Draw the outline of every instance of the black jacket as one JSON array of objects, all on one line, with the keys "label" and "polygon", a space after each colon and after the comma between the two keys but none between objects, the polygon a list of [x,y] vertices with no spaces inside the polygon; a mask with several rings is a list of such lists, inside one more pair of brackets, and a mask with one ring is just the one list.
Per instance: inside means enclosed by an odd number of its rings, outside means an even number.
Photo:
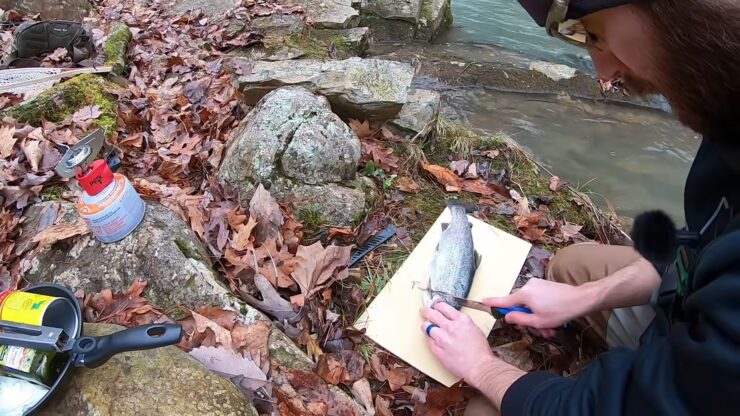
[{"label": "black jacket", "polygon": [[[575,380],[544,372],[529,373],[514,383],[504,396],[501,415],[681,415],[690,414],[713,415],[740,415],[740,228],[732,207],[740,208],[740,145],[740,133],[726,131],[704,140],[698,152],[688,177],[684,194],[687,229],[701,234],[693,246],[696,256],[695,267],[683,296],[674,300],[672,315],[666,315],[666,308],[655,306],[658,316],[641,340],[641,346],[634,350],[623,348],[612,350],[600,356]],[[664,281],[672,277],[667,271],[663,276]]]}]

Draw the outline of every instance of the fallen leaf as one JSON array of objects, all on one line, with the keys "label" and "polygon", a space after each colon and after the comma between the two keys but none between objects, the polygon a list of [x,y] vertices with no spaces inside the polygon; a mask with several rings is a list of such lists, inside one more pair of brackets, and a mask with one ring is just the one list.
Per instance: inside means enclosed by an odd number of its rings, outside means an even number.
[{"label": "fallen leaf", "polygon": [[567,185],[567,181],[561,181],[561,179],[557,176],[553,176],[551,179],[549,187],[551,191],[556,192],[560,190],[562,188]]},{"label": "fallen leaf", "polygon": [[580,232],[583,228],[583,226],[566,222],[560,226],[563,236],[563,238],[567,241],[573,240]]},{"label": "fallen leaf", "polygon": [[463,183],[463,189],[464,191],[476,194],[483,196],[490,196],[496,193],[496,190],[484,180],[481,178],[474,180],[465,180]]},{"label": "fallen leaf", "polygon": [[389,405],[389,401],[379,395],[377,395],[375,399],[375,411],[378,416],[394,416],[390,410]]},{"label": "fallen leaf", "polygon": [[281,239],[280,231],[284,222],[284,218],[280,207],[276,201],[266,189],[260,184],[254,194],[250,202],[250,217],[255,219],[257,223],[254,232],[255,240],[255,244],[260,245],[267,240]]},{"label": "fallen leaf", "polygon": [[253,246],[249,240],[252,234],[253,230],[257,224],[257,222],[254,217],[250,217],[249,221],[245,224],[241,224],[234,228],[234,236],[231,243],[232,248],[238,251],[244,251]]},{"label": "fallen leaf", "polygon": [[324,353],[319,344],[313,336],[307,330],[303,330],[299,338],[300,345],[306,345],[308,355],[315,363]]},{"label": "fallen leaf", "polygon": [[379,169],[383,169],[387,171],[398,168],[399,158],[393,155],[394,151],[392,148],[384,146],[380,141],[367,139],[362,141],[362,152],[363,156],[361,160],[363,166],[365,164],[372,160],[374,166]]},{"label": "fallen leaf", "polygon": [[10,126],[4,126],[0,128],[0,158],[7,158],[13,154],[13,148],[17,140],[12,137],[15,133],[15,128]]},{"label": "fallen leaf", "polygon": [[443,185],[448,192],[459,192],[463,187],[463,179],[450,170],[441,166],[422,163],[421,165],[423,169],[435,177],[438,182]]},{"label": "fallen leaf", "polygon": [[478,167],[477,163],[471,163],[464,175],[465,180],[466,179],[473,179],[478,178],[479,174],[478,173]]},{"label": "fallen leaf", "polygon": [[458,160],[450,162],[450,168],[453,172],[459,176],[463,176],[467,170],[470,165],[470,162],[466,160]]},{"label": "fallen leaf", "polygon": [[90,229],[82,218],[78,217],[76,222],[72,223],[67,222],[63,222],[49,226],[32,238],[32,242],[38,242],[37,250],[41,250],[59,241],[62,241],[77,236],[84,235],[90,232]]},{"label": "fallen leaf", "polygon": [[358,402],[364,406],[370,416],[375,416],[375,409],[373,403],[372,397],[372,393],[369,382],[366,378],[361,378],[355,382],[352,386],[352,392],[355,398]]},{"label": "fallen leaf", "polygon": [[71,119],[73,123],[81,123],[89,120],[93,120],[98,118],[102,113],[98,105],[89,105],[81,108],[72,114]]},{"label": "fallen leaf", "polygon": [[245,352],[251,357],[259,357],[263,361],[269,359],[268,341],[271,329],[270,323],[263,321],[257,321],[249,325],[245,325],[238,321],[231,331],[232,345],[234,349],[239,352]]},{"label": "fallen leaf", "polygon": [[87,298],[83,305],[86,319],[91,322],[115,324],[130,327],[154,323],[162,316],[162,311],[153,307],[142,295],[147,285],[146,281],[136,279],[126,292],[118,292],[114,294],[111,290],[107,289]]},{"label": "fallen leaf", "polygon": [[240,290],[240,293],[250,305],[256,307],[262,311],[273,316],[281,323],[287,320],[293,319],[298,316],[291,303],[281,297],[271,283],[263,275],[257,274],[254,277],[254,284],[262,296],[262,300],[258,300],[245,291]]},{"label": "fallen leaf", "polygon": [[404,192],[411,193],[417,193],[421,190],[421,186],[415,181],[411,178],[406,176],[400,176],[394,181],[394,185],[400,190]]},{"label": "fallen leaf", "polygon": [[330,241],[336,238],[350,238],[354,237],[354,233],[352,228],[348,227],[331,227],[328,232],[327,241]]},{"label": "fallen leaf", "polygon": [[250,391],[255,391],[263,387],[268,383],[266,374],[263,371],[253,360],[248,357],[240,355],[233,351],[226,348],[210,347],[200,347],[192,350],[190,354],[209,369],[230,379],[237,377],[241,377],[239,385]]},{"label": "fallen leaf", "polygon": [[467,399],[474,397],[476,393],[473,389],[457,386],[453,386],[449,388],[435,388],[428,391],[426,395],[426,400],[424,403],[416,402],[414,409],[414,415],[425,416],[443,416],[448,414],[448,409],[454,406],[463,404]]},{"label": "fallen leaf", "polygon": [[213,307],[203,307],[196,309],[196,312],[206,318],[213,321],[218,325],[229,331],[233,329],[238,320],[238,316],[236,312]]},{"label": "fallen leaf", "polygon": [[404,385],[408,385],[413,379],[416,375],[416,371],[411,368],[407,367],[396,367],[385,372],[385,376],[389,384],[391,391],[397,391],[401,389]]},{"label": "fallen leaf", "polygon": [[349,262],[351,251],[351,247],[347,246],[331,246],[324,248],[319,241],[310,246],[300,246],[297,251],[295,269],[292,274],[292,276],[301,289],[301,293],[308,299],[317,292],[329,286],[335,281],[340,281],[345,279],[349,274],[347,267]]},{"label": "fallen leaf", "polygon": [[494,347],[493,350],[496,355],[503,361],[527,372],[534,370],[536,367],[531,357],[528,347],[531,343],[523,339],[514,342]]},{"label": "fallen leaf", "polygon": [[[214,332],[216,346],[221,346],[227,349],[232,349],[232,339],[229,330],[219,325],[215,322],[195,312],[192,312],[192,316],[195,322],[195,331],[198,333],[205,333],[207,328]],[[210,347],[215,345],[206,345]]]},{"label": "fallen leaf", "polygon": [[371,129],[369,121],[361,121],[354,119],[350,119],[349,124],[350,127],[358,138],[363,139],[374,137],[378,132]]},{"label": "fallen leaf", "polygon": [[493,150],[489,150],[482,153],[487,157],[491,159],[494,159],[500,155],[500,150],[497,149]]},{"label": "fallen leaf", "polygon": [[427,390],[414,386],[403,386],[402,389],[411,395],[411,398],[414,402],[425,403],[427,399]]},{"label": "fallen leaf", "polygon": [[55,49],[52,53],[47,55],[44,59],[47,60],[47,59],[54,62],[59,62],[63,60],[67,57],[68,53],[67,49],[65,48],[60,47]]},{"label": "fallen leaf", "polygon": [[521,235],[527,240],[533,242],[541,242],[544,236],[545,230],[539,227],[541,216],[537,211],[528,215],[519,215],[514,217],[514,222]]},{"label": "fallen leaf", "polygon": [[316,366],[315,372],[326,381],[331,384],[336,385],[343,383],[347,384],[358,380],[364,376],[365,361],[359,353],[353,350],[347,350],[336,353],[323,354],[320,358]]},{"label": "fallen leaf", "polygon": [[38,171],[39,165],[42,161],[43,153],[40,147],[40,141],[34,140],[25,140],[21,146],[24,153],[31,167],[34,172]]}]

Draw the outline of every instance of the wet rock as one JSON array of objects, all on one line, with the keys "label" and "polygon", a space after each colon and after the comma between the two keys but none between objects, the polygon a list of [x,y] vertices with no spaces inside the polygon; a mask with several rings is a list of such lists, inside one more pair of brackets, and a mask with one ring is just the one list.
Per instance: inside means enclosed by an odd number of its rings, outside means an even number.
[{"label": "wet rock", "polygon": [[389,122],[389,126],[402,135],[408,137],[425,137],[435,130],[436,123],[438,118],[441,104],[440,94],[434,91],[419,89],[412,89],[409,93],[408,100],[397,117]]},{"label": "wet rock", "polygon": [[336,48],[345,52],[351,56],[362,56],[369,49],[370,29],[366,27],[359,27],[340,30],[323,30],[318,32],[318,35],[324,37],[334,43]]},{"label": "wet rock", "polygon": [[361,24],[372,28],[374,39],[382,41],[392,41],[412,39],[432,40],[452,23],[452,15],[450,0],[363,0],[361,6]]},{"label": "wet rock", "polygon": [[372,28],[374,38],[379,41],[400,40],[412,39],[415,35],[420,12],[421,4],[420,0],[363,0],[361,6],[361,24]]},{"label": "wet rock", "polygon": [[419,18],[415,35],[415,39],[426,40],[433,40],[440,34],[450,26],[453,20],[451,5],[449,0],[422,0]]},{"label": "wet rock", "polygon": [[253,28],[261,31],[268,35],[276,33],[282,34],[291,33],[299,33],[303,31],[305,27],[305,23],[301,17],[297,15],[287,15],[276,13],[268,16],[254,17],[252,20],[251,24]]},{"label": "wet rock", "polygon": [[[146,213],[143,221],[133,233],[122,240],[111,244],[103,244],[88,235],[71,244],[63,242],[55,244],[39,253],[31,259],[32,267],[25,277],[32,284],[51,282],[61,284],[73,290],[82,289],[88,292],[98,292],[104,289],[123,292],[137,279],[145,279],[148,283],[147,298],[154,304],[166,309],[181,304],[191,307],[210,305],[238,308],[238,304],[233,300],[213,269],[207,253],[191,228],[173,211],[157,203],[147,203]],[[38,230],[37,225],[45,207],[56,202],[49,202],[31,206],[24,215],[30,220],[24,224],[23,235],[34,236]],[[64,203],[61,208],[61,222],[74,223],[78,218],[72,203]]]},{"label": "wet rock", "polygon": [[[85,415],[108,416],[162,415],[210,415],[257,416],[257,412],[241,391],[236,388],[232,382],[213,373],[188,354],[173,346],[162,348],[124,353],[113,356],[107,363],[96,369],[77,368],[69,381],[40,414],[45,415]],[[84,335],[103,336],[126,329],[117,325],[95,324],[84,324]]]},{"label": "wet rock", "polygon": [[39,18],[42,20],[66,20],[81,21],[90,14],[94,8],[91,0],[57,0],[53,1],[45,0],[0,0],[0,9],[7,10],[15,10],[26,15],[31,15],[40,14]]},{"label": "wet rock", "polygon": [[239,87],[244,93],[247,104],[254,105],[269,92],[279,87],[291,85],[300,85],[326,97],[331,103],[334,111],[343,116],[374,120],[385,120],[395,117],[407,101],[408,93],[415,70],[410,65],[398,62],[370,59],[351,58],[346,60],[325,62],[310,60],[291,62],[252,62],[251,73],[239,76],[238,81]]},{"label": "wet rock", "polygon": [[214,17],[221,15],[238,6],[242,2],[235,0],[176,0],[172,7],[173,11],[178,14],[183,14],[189,12],[187,11],[201,10],[205,16]]},{"label": "wet rock", "polygon": [[360,141],[347,125],[333,113],[326,98],[315,95],[303,87],[286,87],[274,91],[262,99],[232,134],[218,176],[221,182],[236,187],[242,200],[248,201],[257,185],[262,183],[279,199],[301,209],[318,204],[328,224],[351,225],[355,219],[364,213],[365,201],[363,192],[340,185],[355,178],[361,152]]},{"label": "wet rock", "polygon": [[352,6],[352,0],[288,0],[287,4],[301,5],[305,9],[313,27],[317,29],[343,29],[357,27],[359,23],[359,13]]},{"label": "wet rock", "polygon": [[558,81],[571,79],[576,76],[577,70],[574,68],[564,65],[541,61],[534,61],[529,64],[529,69],[543,74],[553,81]]}]

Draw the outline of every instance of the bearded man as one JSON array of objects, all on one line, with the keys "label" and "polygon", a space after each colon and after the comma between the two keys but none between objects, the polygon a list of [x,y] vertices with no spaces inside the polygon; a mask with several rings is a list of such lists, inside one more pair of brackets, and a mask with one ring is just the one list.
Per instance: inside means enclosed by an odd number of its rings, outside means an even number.
[{"label": "bearded man", "polygon": [[541,415],[629,415],[740,414],[740,215],[734,211],[740,208],[740,0],[518,0],[532,18],[552,36],[588,49],[601,82],[620,85],[633,94],[660,93],[668,100],[677,119],[704,137],[685,185],[684,202],[686,226],[677,231],[666,215],[655,211],[637,217],[633,231],[634,247],[589,244],[575,245],[559,251],[549,265],[547,280],[534,279],[509,296],[485,300],[492,307],[527,306],[533,314],[514,312],[507,314],[506,322],[534,329],[546,337],[567,322],[578,324],[612,348],[593,361],[575,380],[546,372],[525,373],[495,357],[480,330],[465,315],[443,303],[422,311],[430,348],[446,368],[482,392],[486,399],[472,402],[466,414]]}]

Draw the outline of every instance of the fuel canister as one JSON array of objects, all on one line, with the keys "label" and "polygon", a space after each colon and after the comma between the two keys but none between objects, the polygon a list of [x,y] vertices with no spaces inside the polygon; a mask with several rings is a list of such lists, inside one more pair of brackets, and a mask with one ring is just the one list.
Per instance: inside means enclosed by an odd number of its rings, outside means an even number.
[{"label": "fuel canister", "polygon": [[145,204],[130,182],[125,176],[112,172],[105,160],[94,160],[85,171],[79,167],[76,177],[84,191],[78,201],[76,208],[81,217],[85,220],[95,237],[103,243],[110,243],[118,241],[124,238],[134,231],[141,222],[145,213]]}]

